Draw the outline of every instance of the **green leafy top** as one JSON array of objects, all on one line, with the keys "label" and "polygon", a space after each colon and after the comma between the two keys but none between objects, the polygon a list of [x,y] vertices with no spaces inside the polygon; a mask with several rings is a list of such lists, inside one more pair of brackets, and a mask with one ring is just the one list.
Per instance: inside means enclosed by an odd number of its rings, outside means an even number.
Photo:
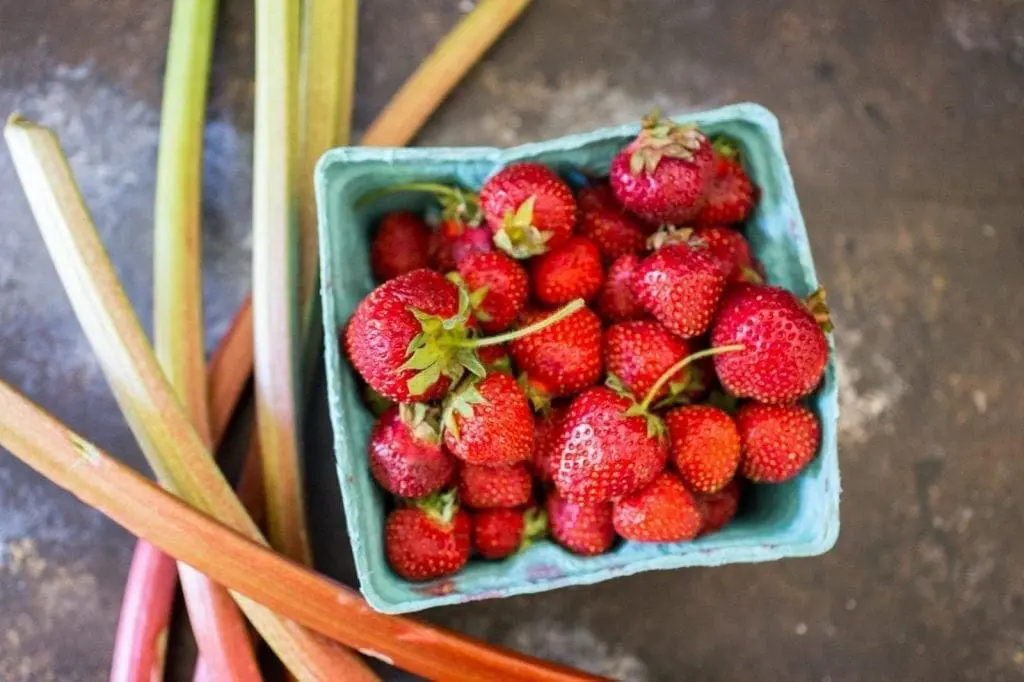
[{"label": "green leafy top", "polygon": [[692,239],[693,229],[686,227],[677,227],[673,225],[668,224],[660,226],[657,231],[648,238],[647,243],[648,249],[654,251],[671,244],[686,243],[692,245],[703,244],[701,240]]},{"label": "green leafy top", "polygon": [[473,417],[473,406],[478,405],[488,404],[488,400],[477,390],[477,380],[468,380],[456,390],[449,394],[445,402],[443,413],[443,420],[444,428],[453,435],[457,441],[460,437],[459,430],[455,417],[456,413],[466,419]]},{"label": "green leafy top", "polygon": [[456,489],[451,489],[446,491],[433,493],[424,497],[411,501],[411,505],[425,513],[431,520],[444,526],[450,526],[459,508]]},{"label": "green leafy top", "polygon": [[467,370],[481,378],[487,373],[474,348],[462,345],[473,333],[468,324],[471,312],[471,297],[463,287],[459,289],[459,309],[455,316],[444,318],[413,308],[409,310],[420,323],[422,331],[412,339],[407,351],[408,360],[399,368],[403,370],[413,370],[417,372],[408,382],[409,393],[415,396],[423,394],[443,375],[449,377],[453,383],[459,381]]},{"label": "green leafy top", "polygon": [[399,408],[399,415],[402,421],[410,428],[417,439],[433,444],[439,443],[441,438],[440,411],[437,407],[424,403],[402,403]]},{"label": "green leafy top", "polygon": [[554,233],[547,231],[542,231],[533,224],[533,216],[535,197],[531,196],[519,206],[515,212],[509,211],[504,217],[504,226],[494,235],[494,244],[515,259],[524,259],[544,253],[548,250],[546,245]]},{"label": "green leafy top", "polygon": [[834,327],[831,318],[829,309],[826,302],[826,290],[820,286],[805,300],[805,305],[814,317],[823,331],[827,333],[833,331]]},{"label": "green leafy top", "polygon": [[630,157],[630,170],[633,175],[638,175],[642,172],[650,173],[655,171],[662,158],[674,158],[690,161],[706,139],[694,124],[678,124],[668,119],[661,118],[659,110],[653,109],[643,121],[642,128]]}]

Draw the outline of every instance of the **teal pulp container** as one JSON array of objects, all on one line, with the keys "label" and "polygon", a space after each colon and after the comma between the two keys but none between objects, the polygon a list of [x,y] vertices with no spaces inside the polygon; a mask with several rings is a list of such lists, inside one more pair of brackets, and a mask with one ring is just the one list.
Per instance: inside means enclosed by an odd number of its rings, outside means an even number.
[{"label": "teal pulp container", "polygon": [[[341,148],[328,151],[318,163],[315,180],[318,206],[327,383],[336,462],[347,525],[362,593],[375,610],[390,613],[410,612],[438,606],[584,585],[647,571],[765,561],[823,554],[835,544],[839,529],[840,481],[837,452],[837,382],[834,362],[830,360],[822,385],[808,402],[822,422],[820,454],[795,480],[779,485],[754,486],[742,502],[740,515],[721,532],[686,543],[664,544],[620,543],[609,555],[577,557],[549,541],[541,541],[524,552],[502,562],[473,561],[458,575],[429,583],[409,583],[390,571],[384,553],[385,494],[376,486],[368,468],[366,447],[374,418],[362,403],[360,381],[341,355],[338,333],[360,300],[375,286],[368,259],[372,228],[385,212],[398,209],[424,210],[433,202],[422,196],[403,193],[358,209],[357,202],[367,192],[405,182],[455,183],[476,191],[493,172],[513,161],[541,161],[564,175],[575,171],[604,176],[614,155],[638,133],[638,125],[624,125],[503,150],[488,148]],[[728,135],[740,144],[748,170],[763,192],[747,233],[754,252],[765,266],[768,280],[804,297],[819,284],[776,117],[763,107],[746,103],[676,117],[677,121],[697,123],[706,133]]]}]

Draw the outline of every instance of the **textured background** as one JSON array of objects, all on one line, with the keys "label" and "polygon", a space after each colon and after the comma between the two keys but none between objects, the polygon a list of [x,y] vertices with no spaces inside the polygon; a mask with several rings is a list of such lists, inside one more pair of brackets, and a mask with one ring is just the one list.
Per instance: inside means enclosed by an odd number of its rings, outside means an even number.
[{"label": "textured background", "polygon": [[[419,144],[513,144],[635,119],[656,103],[670,112],[746,99],[764,103],[780,117],[821,276],[830,288],[842,373],[843,530],[835,551],[819,559],[645,575],[588,588],[433,611],[427,617],[475,635],[624,680],[791,680],[816,682],[889,679],[1011,680],[1024,678],[1024,460],[1021,446],[1024,314],[1024,3],[1014,0],[872,3],[871,10],[837,0],[659,0],[539,0],[443,107],[418,140]],[[97,222],[142,318],[151,317],[151,208],[161,82],[170,3],[135,0],[0,0],[0,115],[17,109],[58,129]],[[5,455],[0,455],[0,681],[105,680],[132,538]],[[4,149],[0,151],[0,375],[78,430],[136,466],[144,466],[58,284]],[[208,332],[216,340],[248,287],[253,33],[250,3],[226,0],[221,12],[207,139],[205,216]],[[363,0],[356,128],[362,128],[470,3],[453,0]],[[321,570],[350,581],[350,559],[340,523],[324,405],[319,401],[308,423],[312,518]],[[175,667],[186,668],[189,646],[175,646]]]}]

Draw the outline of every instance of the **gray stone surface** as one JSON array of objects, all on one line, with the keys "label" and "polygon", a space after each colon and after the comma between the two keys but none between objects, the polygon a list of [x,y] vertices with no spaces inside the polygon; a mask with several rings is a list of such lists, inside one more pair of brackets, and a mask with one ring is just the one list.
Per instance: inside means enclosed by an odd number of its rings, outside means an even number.
[{"label": "gray stone surface", "polygon": [[[843,530],[836,549],[824,558],[644,575],[587,588],[439,610],[426,617],[478,636],[627,680],[1001,680],[1024,679],[1024,463],[1021,446],[1024,313],[1024,4],[1014,0],[854,3],[823,1],[655,0],[549,0],[537,3],[432,119],[419,144],[510,144],[635,119],[655,103],[672,111],[742,100],[761,101],[780,116],[819,267],[835,310],[842,377]],[[0,0],[0,114],[17,109],[58,129],[90,206],[141,316],[150,318],[152,194],[161,78],[170,3],[135,0]],[[0,680],[104,680],[132,538],[5,455],[0,457]],[[134,465],[144,466],[67,305],[3,149],[0,165],[0,375],[77,429]],[[207,314],[210,338],[215,340],[248,287],[253,19],[248,3],[229,1],[222,8],[207,140]],[[364,0],[361,12],[357,128],[363,127],[467,5],[453,0]],[[351,581],[350,559],[340,523],[324,405],[310,414],[310,483],[322,570]],[[176,648],[176,669],[185,669],[185,646]]]}]

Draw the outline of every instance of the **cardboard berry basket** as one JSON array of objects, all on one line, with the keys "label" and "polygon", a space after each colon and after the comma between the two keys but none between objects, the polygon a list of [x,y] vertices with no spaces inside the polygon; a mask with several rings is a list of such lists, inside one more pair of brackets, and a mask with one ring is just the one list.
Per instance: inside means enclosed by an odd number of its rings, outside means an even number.
[{"label": "cardboard berry basket", "polygon": [[[638,125],[624,125],[508,149],[472,148],[344,148],[327,151],[316,169],[327,381],[336,460],[348,530],[362,591],[372,608],[389,613],[410,612],[443,605],[584,585],[645,571],[765,561],[822,554],[832,547],[838,535],[840,482],[837,454],[837,385],[834,361],[831,357],[821,386],[807,401],[822,423],[822,440],[817,458],[795,479],[785,484],[753,486],[746,491],[737,517],[720,532],[688,542],[669,544],[618,543],[609,554],[579,558],[549,541],[541,541],[505,561],[493,562],[473,559],[458,575],[428,583],[408,583],[389,570],[382,541],[388,500],[369,474],[366,446],[374,419],[362,401],[361,382],[342,354],[338,333],[360,300],[374,287],[368,256],[372,228],[384,212],[397,209],[424,210],[433,199],[413,194],[399,194],[357,209],[357,201],[370,191],[406,182],[456,183],[475,192],[489,175],[512,161],[538,160],[564,175],[577,170],[593,175],[605,175],[613,156],[638,133]],[[726,134],[740,145],[747,170],[763,193],[746,233],[756,256],[765,266],[768,281],[806,297],[818,284],[808,238],[783,148],[778,121],[767,109],[753,104],[739,104],[677,117],[676,121],[697,123],[707,134]]]}]

